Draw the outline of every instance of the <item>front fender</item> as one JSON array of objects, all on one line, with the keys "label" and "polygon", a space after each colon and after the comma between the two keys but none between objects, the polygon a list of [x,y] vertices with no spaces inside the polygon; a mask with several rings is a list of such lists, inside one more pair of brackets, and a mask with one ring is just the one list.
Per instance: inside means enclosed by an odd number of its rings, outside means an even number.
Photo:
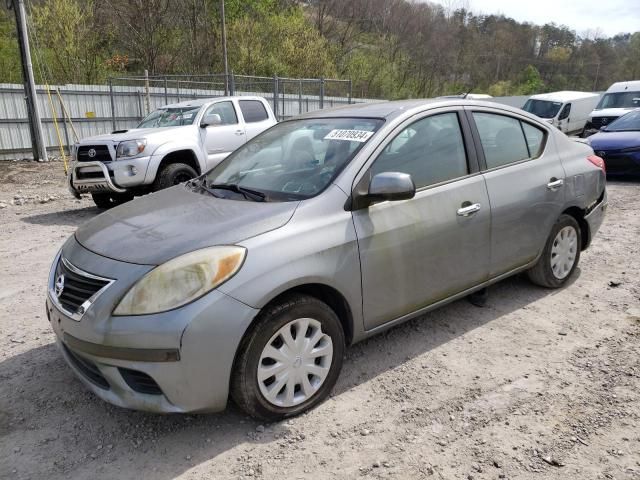
[{"label": "front fender", "polygon": [[199,166],[200,172],[206,172],[206,157],[201,148],[191,143],[170,141],[160,145],[154,150],[146,172],[145,183],[153,183],[156,177],[160,165],[163,159],[168,155],[175,152],[188,150],[194,155]]}]

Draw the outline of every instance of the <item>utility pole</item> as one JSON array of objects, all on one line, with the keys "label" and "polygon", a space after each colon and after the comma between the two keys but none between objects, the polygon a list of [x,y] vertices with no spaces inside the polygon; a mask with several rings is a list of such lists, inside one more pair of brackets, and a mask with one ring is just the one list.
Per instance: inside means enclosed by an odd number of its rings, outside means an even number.
[{"label": "utility pole", "polygon": [[25,6],[24,5],[24,0],[12,0],[12,7],[15,13],[19,47],[21,56],[25,93],[25,97],[29,121],[33,155],[35,160],[44,162],[48,160],[46,149],[44,143],[44,138],[40,116],[36,99],[36,91],[27,30]]},{"label": "utility pole", "polygon": [[229,73],[228,69],[227,46],[226,32],[225,19],[225,0],[220,0],[221,19],[222,35],[223,54],[224,70],[224,86],[225,96],[229,95]]},{"label": "utility pole", "polygon": [[598,62],[597,65],[596,73],[595,78],[593,89],[594,92],[598,91],[597,90],[598,81],[600,66],[600,62]]}]

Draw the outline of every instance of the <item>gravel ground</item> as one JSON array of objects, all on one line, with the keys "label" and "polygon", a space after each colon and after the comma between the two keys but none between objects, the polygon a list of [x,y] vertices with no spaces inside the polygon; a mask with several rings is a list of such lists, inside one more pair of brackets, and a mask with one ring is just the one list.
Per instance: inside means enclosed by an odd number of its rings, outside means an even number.
[{"label": "gravel ground", "polygon": [[158,479],[311,478],[556,479],[640,479],[640,183],[609,183],[610,207],[605,223],[583,259],[572,283],[558,292],[536,288],[519,275],[492,287],[488,305],[479,309],[462,300],[349,349],[340,380],[329,400],[305,416],[264,426],[242,415],[234,406],[218,415],[155,415],[124,410],[104,403],[83,388],[58,355],[44,311],[46,277],[55,251],[79,224],[100,213],[88,199],[74,200],[65,189],[61,163],[0,162],[0,479]]}]

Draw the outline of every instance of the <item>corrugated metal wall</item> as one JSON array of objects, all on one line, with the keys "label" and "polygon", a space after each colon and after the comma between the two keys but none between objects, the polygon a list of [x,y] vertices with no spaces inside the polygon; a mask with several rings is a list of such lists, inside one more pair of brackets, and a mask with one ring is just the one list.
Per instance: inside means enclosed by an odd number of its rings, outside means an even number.
[{"label": "corrugated metal wall", "polygon": [[[67,145],[67,137],[72,144],[74,137],[71,129],[62,122],[63,114],[55,89],[59,89],[65,105],[80,138],[107,133],[113,131],[110,93],[109,86],[93,85],[65,85],[51,88],[54,113],[44,86],[37,86],[37,101],[43,124],[43,131],[47,148],[55,155],[58,150],[58,141],[52,117],[57,117],[63,143]],[[0,159],[32,158],[29,130],[23,86],[18,84],[0,84]],[[146,109],[146,100],[143,88],[136,86],[114,86],[113,102],[116,129],[134,128],[144,116]],[[168,88],[166,93],[164,87],[149,87],[149,98],[151,110],[166,104],[197,98],[217,97],[225,94],[221,90],[187,89]],[[320,109],[320,96],[281,92],[278,97],[278,113],[280,118],[286,118],[305,112]],[[323,107],[328,108],[347,104],[349,100],[345,97],[324,96]],[[266,93],[236,91],[236,95],[252,95],[263,96],[273,103],[273,94]],[[352,103],[374,102],[379,100],[367,99],[351,99]]]}]

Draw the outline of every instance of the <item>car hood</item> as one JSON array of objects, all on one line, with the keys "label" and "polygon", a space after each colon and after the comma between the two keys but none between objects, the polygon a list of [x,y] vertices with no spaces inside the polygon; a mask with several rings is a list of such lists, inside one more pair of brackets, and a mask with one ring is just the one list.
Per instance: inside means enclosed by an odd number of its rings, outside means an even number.
[{"label": "car hood", "polygon": [[167,136],[165,135],[170,131],[174,133],[179,129],[184,129],[189,127],[189,125],[179,126],[155,128],[145,128],[116,131],[122,133],[112,133],[83,138],[81,142],[82,145],[92,144],[98,142],[112,142],[116,143],[127,140],[156,137],[160,139]]},{"label": "car hood", "polygon": [[234,244],[243,240],[281,227],[290,220],[299,202],[258,202],[222,199],[191,191],[182,184],[169,189],[144,196],[103,213],[80,227],[75,234],[76,239],[81,245],[97,254],[117,260],[138,264],[158,265],[180,255],[209,246]]},{"label": "car hood", "polygon": [[593,110],[590,115],[591,118],[596,117],[618,117],[623,115],[635,109],[635,107],[631,107],[627,108],[612,108]]},{"label": "car hood", "polygon": [[589,143],[594,150],[615,150],[636,147],[640,146],[640,131],[612,132],[601,131],[589,137]]}]

